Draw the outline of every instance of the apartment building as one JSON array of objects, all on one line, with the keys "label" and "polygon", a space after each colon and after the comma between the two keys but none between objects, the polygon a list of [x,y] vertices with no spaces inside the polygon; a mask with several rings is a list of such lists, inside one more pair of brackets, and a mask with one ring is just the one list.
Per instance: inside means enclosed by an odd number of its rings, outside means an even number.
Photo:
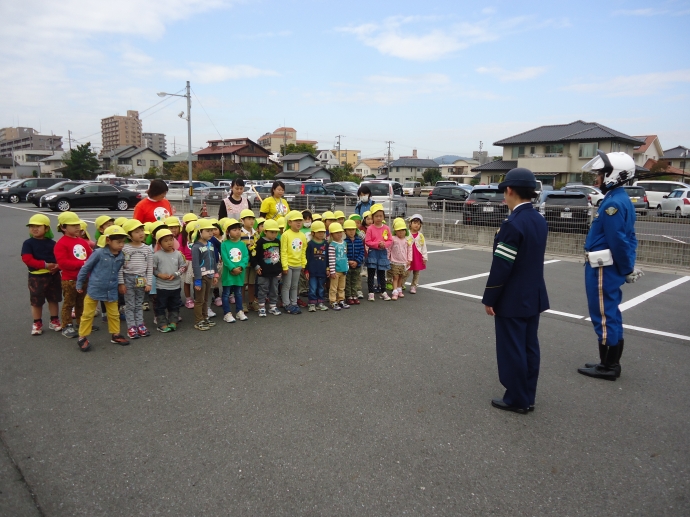
[{"label": "apartment building", "polygon": [[126,116],[115,115],[107,118],[101,119],[102,137],[102,146],[101,155],[120,147],[125,146],[131,146],[142,147],[142,124],[140,120],[138,111],[132,110],[128,110]]},{"label": "apartment building", "polygon": [[150,148],[162,154],[167,154],[166,138],[165,134],[159,133],[153,133],[143,132],[142,135],[142,145]]},{"label": "apartment building", "polygon": [[0,157],[12,157],[13,151],[28,150],[55,151],[63,151],[62,137],[55,135],[41,135],[35,129],[27,127],[8,127],[0,129]]}]

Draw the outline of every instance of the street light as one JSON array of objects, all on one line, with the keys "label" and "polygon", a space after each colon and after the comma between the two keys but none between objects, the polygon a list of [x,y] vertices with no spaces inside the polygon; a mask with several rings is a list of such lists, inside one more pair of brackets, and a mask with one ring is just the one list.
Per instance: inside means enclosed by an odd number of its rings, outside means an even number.
[{"label": "street light", "polygon": [[190,212],[193,212],[193,188],[192,165],[191,127],[191,117],[190,113],[191,107],[191,103],[190,82],[186,81],[186,95],[173,94],[162,92],[157,93],[158,97],[174,96],[187,98],[187,118],[184,117],[184,111],[179,114],[180,118],[187,119],[188,135],[188,171]]},{"label": "street light", "polygon": [[686,162],[689,155],[690,157],[690,150],[686,150],[682,153],[681,153],[680,157],[684,158],[682,170],[683,170],[682,179],[681,181],[684,182],[685,180],[684,176],[685,172]]}]

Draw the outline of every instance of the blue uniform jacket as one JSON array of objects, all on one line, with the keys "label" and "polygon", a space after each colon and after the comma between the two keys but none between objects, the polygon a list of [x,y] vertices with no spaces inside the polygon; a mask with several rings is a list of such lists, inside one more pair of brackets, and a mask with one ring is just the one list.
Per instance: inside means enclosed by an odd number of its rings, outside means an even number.
[{"label": "blue uniform jacket", "polygon": [[117,255],[113,255],[108,247],[96,249],[79,271],[76,284],[76,289],[82,289],[83,285],[88,277],[88,283],[87,294],[93,299],[98,301],[115,302],[118,300],[118,275],[121,268],[124,264],[124,256],[122,252]]},{"label": "blue uniform jacket", "polygon": [[519,205],[502,224],[494,239],[494,255],[482,302],[486,306],[493,307],[496,314],[502,317],[531,317],[550,308],[544,279],[544,259],[548,230],[547,224],[543,216],[529,203]]},{"label": "blue uniform jacket", "polygon": [[615,267],[620,275],[625,276],[632,272],[635,266],[637,242],[635,230],[636,213],[628,195],[623,188],[618,187],[608,192],[601,202],[593,221],[585,242],[585,251],[599,251],[607,249],[611,250]]}]

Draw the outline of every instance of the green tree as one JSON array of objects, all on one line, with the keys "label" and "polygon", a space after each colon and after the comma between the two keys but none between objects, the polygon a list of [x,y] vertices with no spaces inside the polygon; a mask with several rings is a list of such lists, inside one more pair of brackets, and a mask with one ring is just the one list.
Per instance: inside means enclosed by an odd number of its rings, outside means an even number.
[{"label": "green tree", "polygon": [[480,183],[480,179],[476,178],[472,178],[470,182],[470,185],[474,186],[479,184]]},{"label": "green tree", "polygon": [[214,182],[212,181],[216,179],[216,176],[212,171],[208,170],[205,170],[198,173],[198,180],[201,181]]},{"label": "green tree", "polygon": [[315,156],[317,152],[315,145],[311,144],[299,143],[301,144],[287,144],[287,146],[281,145],[281,154],[284,156],[288,154],[297,153],[309,153]]},{"label": "green tree", "polygon": [[427,168],[423,173],[423,178],[425,183],[432,186],[438,181],[442,178],[441,171],[437,168]]},{"label": "green tree", "polygon": [[345,178],[352,176],[353,170],[353,166],[349,164],[345,164],[338,167],[331,168],[332,178],[332,182],[345,181],[351,181]]},{"label": "green tree", "polygon": [[149,170],[144,174],[144,178],[152,180],[157,178],[160,172],[160,168],[154,166],[150,166]]},{"label": "green tree", "polygon": [[100,168],[96,153],[91,150],[90,141],[85,144],[79,145],[73,150],[69,151],[68,157],[64,160],[65,166],[63,173],[63,177],[75,180],[93,179],[95,171]]}]

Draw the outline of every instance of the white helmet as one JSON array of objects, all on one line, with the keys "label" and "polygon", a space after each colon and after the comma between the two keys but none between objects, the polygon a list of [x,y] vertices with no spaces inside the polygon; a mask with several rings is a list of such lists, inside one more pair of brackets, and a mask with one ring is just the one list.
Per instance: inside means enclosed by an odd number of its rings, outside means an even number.
[{"label": "white helmet", "polygon": [[600,150],[597,150],[597,156],[595,157],[582,167],[583,172],[604,173],[604,180],[601,189],[604,192],[620,186],[633,178],[635,174],[635,164],[632,157],[626,153],[622,152],[612,152],[607,154]]}]

